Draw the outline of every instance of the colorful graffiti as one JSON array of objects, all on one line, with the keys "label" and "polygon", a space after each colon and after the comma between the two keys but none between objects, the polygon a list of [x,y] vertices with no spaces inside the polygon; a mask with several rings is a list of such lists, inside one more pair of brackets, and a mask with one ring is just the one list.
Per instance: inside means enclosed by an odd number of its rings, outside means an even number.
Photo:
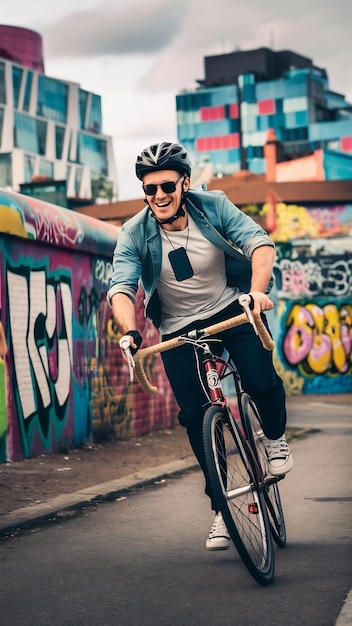
[{"label": "colorful graffiti", "polygon": [[260,214],[264,216],[270,228],[270,235],[275,242],[287,242],[293,239],[312,238],[326,238],[340,236],[347,236],[351,233],[352,223],[352,205],[343,205],[316,207],[287,204],[281,202],[277,202],[273,204],[264,204]]},{"label": "colorful graffiti", "polygon": [[304,393],[308,394],[347,393],[352,391],[352,303],[343,302],[337,303],[320,299],[307,301],[287,301],[280,300],[278,304],[280,316],[279,326],[275,330],[276,345],[275,356],[275,363],[278,371],[284,382],[285,388],[288,394]]},{"label": "colorful graffiti", "polygon": [[267,230],[274,241],[281,243],[304,238],[325,238],[350,236],[352,229],[352,204],[334,205],[329,204],[318,206],[310,204],[300,205],[288,204],[276,200],[276,193],[268,191],[271,200],[262,205],[250,204],[242,207],[242,211],[261,223],[263,227]]},{"label": "colorful graffiti", "polygon": [[275,267],[276,273],[278,277],[278,288],[282,297],[289,296],[295,298],[299,296],[308,297],[327,296],[341,298],[351,295],[352,289],[352,258],[345,255],[329,255],[322,257],[311,258],[303,257],[294,260],[285,258],[278,261]]},{"label": "colorful graffiti", "polygon": [[78,213],[47,203],[31,197],[5,191],[0,189],[0,207],[1,213],[0,232],[7,233],[27,239],[39,241],[68,249],[76,249],[105,256],[109,253],[110,259],[118,236],[119,228],[87,216],[83,216]]},{"label": "colorful graffiti", "polygon": [[73,304],[72,300],[71,278],[62,272],[59,278],[49,271],[44,263],[41,267],[34,263],[24,262],[14,265],[9,259],[6,264],[8,336],[11,354],[14,401],[18,418],[17,425],[23,454],[26,458],[39,445],[35,440],[39,437],[44,448],[52,449],[53,443],[61,440],[61,436],[65,428],[65,438],[71,438],[72,425],[68,425],[68,407],[71,388],[71,373],[73,356],[72,325]]},{"label": "colorful graffiti", "polygon": [[[112,322],[111,311],[106,301],[106,294],[111,272],[111,261],[94,256],[68,253],[51,247],[40,247],[32,240],[18,246],[17,240],[10,240],[2,255],[6,305],[1,313],[4,324],[4,337],[0,341],[0,346],[10,346],[6,358],[11,392],[6,413],[5,380],[6,368],[0,368],[0,462],[10,459],[26,458],[40,453],[63,449],[112,436],[123,439],[173,425],[177,415],[177,408],[160,360],[156,356],[148,365],[150,375],[158,384],[161,393],[156,397],[146,395],[136,383],[129,384],[127,364],[123,361],[118,344],[119,336]],[[158,333],[143,316],[143,292],[138,293],[138,313],[140,327],[146,340],[152,342],[158,341]]]},{"label": "colorful graffiti", "polygon": [[[28,457],[44,452],[56,451],[111,436],[124,438],[149,432],[155,428],[168,428],[176,422],[177,408],[159,357],[149,364],[150,374],[157,382],[161,393],[156,397],[147,396],[136,383],[130,384],[127,365],[122,358],[118,343],[119,337],[113,324],[106,296],[112,270],[112,256],[119,229],[90,218],[26,197],[0,191],[1,226],[0,231],[1,246],[0,251],[0,388],[0,462]],[[143,293],[139,292],[137,313],[145,341],[158,341],[158,333],[143,316]]]},{"label": "colorful graffiti", "polygon": [[[160,393],[157,397],[146,395],[137,384],[129,385],[127,366],[123,360],[118,345],[119,336],[112,322],[111,311],[106,302],[106,287],[111,269],[110,262],[103,259],[77,258],[70,254],[70,260],[57,250],[38,261],[38,249],[33,242],[28,242],[29,249],[27,254],[14,263],[15,252],[5,256],[5,271],[7,290],[6,322],[10,362],[10,378],[13,391],[13,411],[11,448],[8,452],[12,458],[28,457],[41,452],[80,445],[94,438],[106,438],[110,436],[124,438],[172,425],[176,419],[177,409],[160,360],[155,357],[148,365],[149,375],[157,381]],[[138,296],[138,314],[143,320],[140,327],[148,341],[158,341],[158,332],[143,318],[142,291]],[[65,268],[59,265],[65,260]]]},{"label": "colorful graffiti", "polygon": [[352,338],[352,306],[344,305],[326,304],[320,307],[315,303],[307,303],[303,305],[299,303],[293,305],[286,319],[283,341],[283,354],[287,362],[293,366],[298,366],[303,373],[310,375],[318,375],[328,373],[332,375],[341,374],[346,374],[351,370]]},{"label": "colorful graffiti", "polygon": [[352,205],[312,207],[296,207],[279,203],[275,205],[277,211],[273,224],[274,228],[271,234],[275,240],[278,254],[275,266],[277,307],[278,313],[273,325],[277,348],[276,365],[288,393],[344,393],[352,390],[351,366],[352,318],[352,248],[350,235],[352,231]]}]

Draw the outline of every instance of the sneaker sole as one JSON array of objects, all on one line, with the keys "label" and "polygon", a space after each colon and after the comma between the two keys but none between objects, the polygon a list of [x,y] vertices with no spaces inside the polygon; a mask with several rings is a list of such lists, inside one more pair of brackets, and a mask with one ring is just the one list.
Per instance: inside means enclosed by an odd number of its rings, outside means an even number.
[{"label": "sneaker sole", "polygon": [[291,457],[290,460],[286,463],[284,467],[280,468],[274,468],[268,463],[267,462],[268,473],[272,476],[281,476],[286,474],[291,471],[291,470],[293,466],[293,460]]},{"label": "sneaker sole", "polygon": [[231,540],[229,539],[226,544],[222,544],[222,546],[219,542],[218,544],[212,543],[208,543],[208,540],[206,543],[206,549],[210,551],[222,551],[227,550],[230,548]]}]

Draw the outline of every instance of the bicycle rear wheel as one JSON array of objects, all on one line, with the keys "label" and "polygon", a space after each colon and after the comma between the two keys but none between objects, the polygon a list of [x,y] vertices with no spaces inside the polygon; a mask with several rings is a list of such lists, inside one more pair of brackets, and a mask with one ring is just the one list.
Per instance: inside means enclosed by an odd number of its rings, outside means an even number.
[{"label": "bicycle rear wheel", "polygon": [[274,579],[274,556],[271,532],[264,497],[257,485],[254,461],[250,457],[250,452],[241,434],[236,430],[237,426],[229,423],[229,419],[226,411],[220,407],[210,406],[204,415],[203,430],[203,437],[205,454],[210,482],[215,502],[222,514],[230,535],[244,564],[256,581],[263,585],[267,585]]},{"label": "bicycle rear wheel", "polygon": [[278,480],[272,477],[267,474],[267,457],[264,443],[265,437],[257,408],[249,396],[245,392],[241,396],[241,405],[243,426],[250,445],[257,455],[257,459],[261,466],[263,471],[265,488],[264,493],[268,511],[268,515],[272,533],[274,540],[279,547],[285,547],[286,543],[286,530],[283,510],[279,491]]}]

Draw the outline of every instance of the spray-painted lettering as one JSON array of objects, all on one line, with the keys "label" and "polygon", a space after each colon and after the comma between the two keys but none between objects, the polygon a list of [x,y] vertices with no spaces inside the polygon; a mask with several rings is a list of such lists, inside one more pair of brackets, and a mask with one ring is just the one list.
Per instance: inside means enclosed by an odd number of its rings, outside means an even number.
[{"label": "spray-painted lettering", "polygon": [[292,307],[286,319],[283,341],[283,354],[289,364],[300,368],[304,374],[346,374],[351,369],[352,323],[352,306],[348,304],[342,304],[338,306],[334,304],[327,304],[321,307],[314,303],[308,303],[304,305],[296,303]]},{"label": "spray-painted lettering", "polygon": [[17,382],[17,407],[24,438],[32,420],[38,418],[42,437],[48,438],[50,420],[64,420],[65,409],[69,396],[72,365],[72,301],[70,285],[62,279],[58,282],[49,278],[44,270],[30,270],[25,267],[7,271],[8,298],[8,306],[13,356],[14,377]]}]

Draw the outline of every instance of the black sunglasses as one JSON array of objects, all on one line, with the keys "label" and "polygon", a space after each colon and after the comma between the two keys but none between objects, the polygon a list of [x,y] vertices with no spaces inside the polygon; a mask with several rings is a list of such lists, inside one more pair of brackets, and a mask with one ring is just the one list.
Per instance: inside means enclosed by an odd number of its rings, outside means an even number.
[{"label": "black sunglasses", "polygon": [[143,185],[143,190],[146,195],[152,196],[156,194],[158,186],[159,187],[160,187],[164,193],[171,194],[169,193],[174,193],[176,190],[176,186],[180,179],[185,177],[182,175],[175,181],[168,181],[164,182],[159,185],[155,184],[151,184]]}]

